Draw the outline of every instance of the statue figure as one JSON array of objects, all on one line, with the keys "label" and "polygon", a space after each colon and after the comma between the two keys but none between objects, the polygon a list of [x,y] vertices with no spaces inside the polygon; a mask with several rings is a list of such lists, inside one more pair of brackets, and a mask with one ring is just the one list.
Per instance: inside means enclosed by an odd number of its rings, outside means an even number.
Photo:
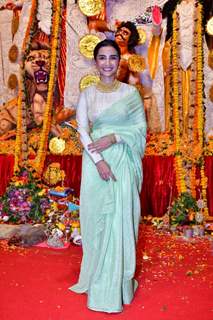
[{"label": "statue figure", "polygon": [[[174,119],[173,110],[173,91],[172,85],[174,61],[173,57],[175,49],[177,53],[177,57],[179,84],[179,115],[181,136],[189,142],[192,142],[197,136],[194,120],[196,116],[197,92],[195,89],[195,82],[197,78],[197,65],[198,57],[196,49],[197,47],[197,41],[199,34],[202,38],[204,31],[206,38],[206,43],[203,41],[201,49],[204,57],[204,63],[202,71],[204,74],[204,87],[207,97],[205,101],[203,95],[202,98],[206,105],[207,123],[211,118],[210,105],[211,103],[208,97],[209,84],[213,82],[212,70],[208,67],[207,58],[208,47],[211,51],[212,41],[205,31],[205,28],[207,20],[213,15],[212,1],[186,0],[179,1],[177,0],[168,0],[164,5],[162,11],[162,18],[166,19],[165,38],[163,38],[163,32],[157,37],[164,42],[164,47],[162,53],[164,84],[165,118],[165,130],[172,132]],[[177,23],[177,39],[174,41],[173,27]],[[198,19],[200,7],[202,11],[200,20]],[[160,15],[160,8],[158,8],[159,12]]]},{"label": "statue figure", "polygon": [[[138,89],[142,97],[147,118],[149,132],[154,133],[161,132],[161,126],[160,119],[155,97],[152,91],[152,80],[147,63],[145,57],[140,57],[144,59],[145,65],[144,70],[140,72],[131,70],[129,64],[129,60],[136,52],[136,48],[139,43],[139,34],[136,27],[134,23],[130,21],[125,22],[121,22],[117,21],[117,27],[114,32],[115,40],[119,46],[121,51],[121,59],[119,68],[117,76],[118,80],[137,86]],[[107,31],[112,31],[106,22],[102,20],[96,20],[92,19],[89,23],[90,30]]]},{"label": "statue figure", "polygon": [[[50,61],[50,51],[49,38],[51,37],[50,33],[51,15],[51,3],[47,3],[39,2],[37,10],[37,31],[34,36],[28,53],[24,61],[25,78],[26,98],[26,103],[31,106],[28,110],[27,121],[27,128],[38,127],[42,125],[48,89]],[[17,98],[6,102],[4,106],[0,107],[0,136],[4,135],[1,139],[7,139],[15,135],[15,131],[9,132],[11,130],[15,129],[17,122],[17,108],[18,96]],[[75,109],[71,107],[68,109],[61,105],[61,100],[59,94],[59,87],[57,83],[54,102],[54,112],[53,122],[51,125],[51,131],[53,135],[60,136],[61,132],[60,123],[68,119],[75,114]],[[15,10],[25,5],[25,2],[21,2],[16,4],[16,3],[9,2],[5,5],[5,9]],[[29,1],[27,1],[28,6],[27,11],[29,14]],[[18,47],[22,47],[20,43]],[[44,16],[42,18],[42,11]]]}]

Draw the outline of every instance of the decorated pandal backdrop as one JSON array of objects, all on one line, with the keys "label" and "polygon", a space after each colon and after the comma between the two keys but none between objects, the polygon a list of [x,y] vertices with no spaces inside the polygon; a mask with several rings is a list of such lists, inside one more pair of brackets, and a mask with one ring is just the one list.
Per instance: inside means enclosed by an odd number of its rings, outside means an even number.
[{"label": "decorated pandal backdrop", "polygon": [[[95,45],[104,38],[115,39],[121,49],[122,57],[117,79],[137,86],[143,100],[148,123],[147,146],[143,161],[144,181],[141,197],[142,215],[163,216],[174,200],[187,195],[191,199],[201,200],[199,210],[206,217],[213,216],[213,41],[213,7],[212,0],[167,1],[163,0],[81,0],[77,1],[45,0],[0,1],[0,194],[4,194],[11,178],[18,183],[18,173],[26,169],[48,186],[72,187],[78,197],[80,185],[82,148],[80,144],[76,128],[75,111],[79,93],[84,88],[99,81],[99,76],[94,64],[92,52]],[[136,27],[132,29],[133,22]],[[131,23],[122,24],[127,21]]]}]

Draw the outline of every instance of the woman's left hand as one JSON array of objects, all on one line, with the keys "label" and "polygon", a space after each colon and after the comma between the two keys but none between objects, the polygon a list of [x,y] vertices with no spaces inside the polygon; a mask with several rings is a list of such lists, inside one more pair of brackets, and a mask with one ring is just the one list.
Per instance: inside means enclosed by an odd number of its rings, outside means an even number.
[{"label": "woman's left hand", "polygon": [[88,150],[92,152],[101,152],[108,148],[115,143],[116,143],[116,139],[114,134],[109,134],[109,135],[101,137],[101,138],[94,142],[88,145]]}]

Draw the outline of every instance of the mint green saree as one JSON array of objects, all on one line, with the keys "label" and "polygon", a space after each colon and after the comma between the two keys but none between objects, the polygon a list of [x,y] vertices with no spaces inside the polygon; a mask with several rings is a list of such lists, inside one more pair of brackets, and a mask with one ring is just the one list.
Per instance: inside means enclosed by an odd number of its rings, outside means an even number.
[{"label": "mint green saree", "polygon": [[75,292],[88,294],[88,307],[93,310],[108,312],[121,312],[123,304],[129,304],[133,297],[137,284],[134,278],[136,263],[136,245],[140,215],[140,201],[139,194],[141,189],[142,177],[141,159],[145,148],[146,122],[140,95],[135,89],[134,92],[121,99],[102,112],[93,125],[91,136],[94,141],[105,135],[112,133],[117,134],[122,138],[122,142],[113,145],[102,153],[104,159],[110,166],[116,178],[116,181],[105,181],[101,179],[95,165],[85,151],[83,157],[80,204],[80,213],[83,250],[83,256],[80,275],[78,283],[69,289]]}]

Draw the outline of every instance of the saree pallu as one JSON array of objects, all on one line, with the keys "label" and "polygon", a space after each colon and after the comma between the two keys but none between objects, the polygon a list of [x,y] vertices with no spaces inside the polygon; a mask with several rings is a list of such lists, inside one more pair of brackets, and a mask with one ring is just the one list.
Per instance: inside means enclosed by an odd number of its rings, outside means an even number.
[{"label": "saree pallu", "polygon": [[78,293],[88,292],[88,307],[93,310],[108,312],[121,312],[123,304],[130,304],[137,286],[134,277],[136,262],[136,245],[140,215],[140,201],[139,194],[141,189],[142,175],[141,158],[144,152],[145,145],[146,125],[142,104],[138,91],[133,93],[118,101],[102,112],[93,125],[91,135],[94,141],[105,135],[112,133],[119,134],[123,142],[115,144],[101,153],[104,159],[110,166],[117,180],[105,181],[101,179],[95,165],[85,151],[83,157],[80,203],[80,214],[83,249],[83,256],[80,275],[78,283],[69,289]]}]

